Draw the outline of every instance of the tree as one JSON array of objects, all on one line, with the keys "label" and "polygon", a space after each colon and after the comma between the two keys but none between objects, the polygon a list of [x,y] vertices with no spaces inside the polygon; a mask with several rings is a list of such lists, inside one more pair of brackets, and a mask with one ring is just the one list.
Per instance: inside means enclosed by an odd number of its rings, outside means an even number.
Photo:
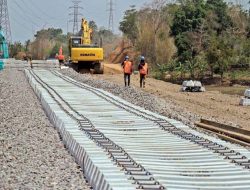
[{"label": "tree", "polygon": [[214,73],[214,72],[216,65],[218,65],[220,54],[218,47],[219,47],[219,44],[216,37],[214,36],[215,37],[211,38],[210,45],[206,53],[206,58],[209,66],[210,72],[210,76],[213,77]]},{"label": "tree", "polygon": [[213,26],[215,30],[216,30],[218,35],[222,33],[222,32],[226,30],[230,27],[232,26],[232,21],[227,12],[228,8],[227,3],[222,0],[207,0],[206,6],[208,10],[212,10],[216,15],[216,20],[218,24],[217,24]]},{"label": "tree", "polygon": [[30,44],[31,48],[30,48],[32,56],[33,57],[37,59],[45,59],[49,57],[54,57],[55,53],[59,51],[59,47],[63,45],[64,53],[66,56],[68,52],[67,43],[68,43],[68,39],[67,35],[64,35],[62,29],[49,28],[47,29],[43,29],[37,32],[35,36],[35,40]]},{"label": "tree", "polygon": [[136,24],[137,12],[135,8],[135,6],[130,6],[130,9],[125,11],[125,13],[123,19],[120,23],[119,29],[131,40],[134,45],[137,38],[137,35],[138,33]]},{"label": "tree", "polygon": [[178,10],[175,12],[174,17],[173,23],[171,28],[172,34],[172,35],[176,36],[179,34],[186,32],[191,32],[195,31],[203,24],[206,13],[204,0],[183,0]]},{"label": "tree", "polygon": [[31,40],[27,40],[27,42],[26,40],[24,45],[25,49],[25,52],[28,52],[29,51],[30,43],[31,45]]},{"label": "tree", "polygon": [[121,41],[117,39],[121,38],[119,36],[114,34],[113,32],[109,30],[104,28],[105,27],[101,27],[98,31],[96,37],[96,41],[99,41],[101,46],[104,48],[105,58],[109,57],[110,53],[114,50],[117,44],[117,41]]},{"label": "tree", "polygon": [[[204,76],[209,72],[212,77],[214,73],[220,74],[222,79],[232,64],[243,64],[250,61],[249,55],[250,23],[250,14],[241,7],[232,4],[228,4],[222,0],[178,0],[179,3],[167,4],[165,0],[153,0],[152,3],[146,6],[141,10],[137,10],[133,7],[126,11],[120,26],[120,30],[133,42],[135,49],[147,57],[150,63],[159,66],[162,70],[170,67],[163,65],[166,63],[171,63],[171,71],[188,71],[192,78]],[[177,49],[177,53],[175,53],[175,46]]]},{"label": "tree", "polygon": [[229,38],[228,34],[224,36],[218,36],[220,37],[215,36],[211,39],[210,46],[207,51],[207,54],[206,54],[208,62],[210,69],[211,75],[213,78],[213,73],[220,74],[221,78],[222,80],[225,72],[228,71],[229,67],[233,62],[234,64],[234,58],[236,57],[235,52],[236,54],[234,47],[233,49],[234,40]]},{"label": "tree", "polygon": [[61,46],[59,43],[56,43],[52,49],[51,49],[49,57],[51,58],[55,58],[56,54],[58,54],[59,50]]},{"label": "tree", "polygon": [[98,30],[97,23],[96,25],[95,21],[89,21],[89,27],[94,31],[92,32],[97,32]]},{"label": "tree", "polygon": [[195,57],[203,50],[203,45],[204,25],[206,13],[205,2],[204,0],[182,0],[179,9],[175,13],[172,26],[171,27],[172,34],[175,38],[176,45],[178,49],[178,57],[177,61],[182,63],[186,65],[186,67],[190,72],[191,77],[193,78],[196,65]]},{"label": "tree", "polygon": [[137,11],[133,8],[125,12],[124,20],[120,24],[120,28],[123,32],[126,37],[131,40],[134,47],[139,53],[147,57],[148,62],[150,62],[152,67],[160,66],[158,65],[168,63],[176,51],[176,47],[175,47],[173,38],[169,36],[170,27],[169,29],[168,9],[166,9],[166,0],[155,0],[150,4],[149,4],[142,9]]},{"label": "tree", "polygon": [[19,52],[24,52],[24,48],[25,49],[22,44],[21,42],[14,42],[14,43],[10,45],[10,57],[14,57],[13,58],[17,56]]},{"label": "tree", "polygon": [[62,29],[49,28],[47,29],[43,29],[39,31],[36,31],[38,32],[34,35],[35,37],[36,38],[40,38],[46,36],[46,38],[50,40],[54,39],[63,34],[63,33]]},{"label": "tree", "polygon": [[[160,54],[162,54],[162,51],[159,50],[163,50],[158,48],[157,45],[160,44],[158,40],[160,38],[161,41],[165,41],[163,40],[167,37],[164,32],[160,32],[163,27],[167,30],[168,26],[166,26],[167,20],[167,10],[163,8],[166,6],[166,0],[154,0],[150,6],[149,7],[149,12],[147,20],[151,21],[148,26],[152,26],[153,43],[152,50],[151,61],[155,66],[158,62],[159,53]],[[164,44],[161,44],[161,48],[162,46]],[[140,28],[139,25],[138,28]]]}]

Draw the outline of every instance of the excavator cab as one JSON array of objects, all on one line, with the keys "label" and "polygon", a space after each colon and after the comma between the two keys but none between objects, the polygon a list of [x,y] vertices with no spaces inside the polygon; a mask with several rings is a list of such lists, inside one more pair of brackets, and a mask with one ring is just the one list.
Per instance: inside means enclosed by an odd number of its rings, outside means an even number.
[{"label": "excavator cab", "polygon": [[80,47],[82,43],[81,42],[81,37],[71,37],[70,42],[71,45],[72,43],[72,47]]}]

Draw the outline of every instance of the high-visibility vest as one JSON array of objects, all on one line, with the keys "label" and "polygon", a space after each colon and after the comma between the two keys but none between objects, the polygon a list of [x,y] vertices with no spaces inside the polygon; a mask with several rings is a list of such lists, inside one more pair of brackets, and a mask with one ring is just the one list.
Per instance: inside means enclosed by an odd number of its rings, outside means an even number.
[{"label": "high-visibility vest", "polygon": [[140,74],[147,75],[148,71],[148,64],[146,62],[144,66],[142,66],[142,68],[140,70]]},{"label": "high-visibility vest", "polygon": [[132,72],[132,62],[128,61],[124,61],[124,73],[127,74],[131,74]]}]

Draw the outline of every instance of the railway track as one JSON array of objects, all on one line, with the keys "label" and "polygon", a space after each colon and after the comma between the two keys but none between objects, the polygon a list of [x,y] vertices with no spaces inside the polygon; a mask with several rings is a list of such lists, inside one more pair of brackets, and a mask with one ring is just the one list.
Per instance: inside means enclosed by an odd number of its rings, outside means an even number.
[{"label": "railway track", "polygon": [[250,131],[243,129],[234,127],[216,122],[204,119],[200,119],[202,120],[198,123],[196,123],[196,126],[202,128],[206,130],[211,131],[217,135],[221,138],[228,141],[239,144],[243,146],[250,147]]},{"label": "railway track", "polygon": [[[33,60],[32,63],[33,68],[38,69],[47,69],[60,68],[58,62],[53,60],[54,61],[48,60],[47,61],[41,60]],[[30,62],[18,60],[10,60],[12,61],[7,61],[5,64],[5,69],[20,69],[27,68],[27,69],[31,67]]]},{"label": "railway track", "polygon": [[83,169],[88,180],[94,189],[146,189],[150,190],[163,189],[250,189],[250,152],[246,149],[198,132],[191,129],[178,122],[174,121],[131,104],[109,93],[78,82],[55,71],[41,70],[25,70],[26,74],[34,90],[40,99],[47,114],[50,118],[51,122],[56,126],[61,134],[63,140],[72,155],[75,156],[76,160]]}]

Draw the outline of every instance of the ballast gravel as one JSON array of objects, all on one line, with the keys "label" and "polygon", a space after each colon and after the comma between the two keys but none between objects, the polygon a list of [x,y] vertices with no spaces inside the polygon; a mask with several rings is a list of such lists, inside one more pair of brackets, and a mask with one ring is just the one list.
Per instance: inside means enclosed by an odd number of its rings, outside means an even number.
[{"label": "ballast gravel", "polygon": [[83,173],[80,168],[64,147],[56,130],[50,123],[41,107],[40,103],[36,97],[26,79],[23,71],[15,69],[6,69],[0,72],[0,189],[8,190],[21,189],[69,189],[86,190],[90,189],[84,178]]}]

